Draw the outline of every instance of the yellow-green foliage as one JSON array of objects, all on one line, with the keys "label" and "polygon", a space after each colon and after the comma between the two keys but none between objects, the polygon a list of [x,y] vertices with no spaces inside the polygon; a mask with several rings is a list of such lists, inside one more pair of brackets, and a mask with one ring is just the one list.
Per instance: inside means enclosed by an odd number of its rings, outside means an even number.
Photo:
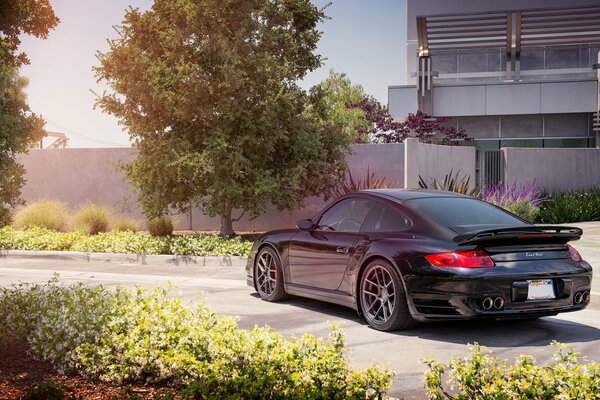
[{"label": "yellow-green foliage", "polygon": [[172,218],[168,216],[162,216],[157,218],[149,219],[145,222],[149,233],[154,236],[168,236],[172,234],[174,229],[174,222]]},{"label": "yellow-green foliage", "polygon": [[453,399],[500,399],[504,400],[531,399],[549,400],[554,399],[600,399],[600,364],[587,361],[569,347],[553,341],[552,345],[558,349],[552,362],[547,365],[537,365],[533,357],[525,355],[520,356],[513,365],[492,355],[486,348],[477,344],[471,346],[471,353],[465,357],[453,357],[447,365],[428,358],[421,360],[429,366],[424,378],[427,394],[430,399],[440,400],[447,399],[446,393],[453,393]]},{"label": "yellow-green foliage", "polygon": [[139,224],[136,219],[124,216],[119,216],[114,219],[112,226],[112,231],[128,231],[137,232],[139,228]]},{"label": "yellow-green foliage", "polygon": [[266,327],[248,330],[240,329],[235,319],[218,315],[203,302],[193,307],[170,295],[168,289],[134,290],[119,288],[112,292],[100,286],[87,287],[80,283],[69,287],[61,286],[56,277],[45,285],[24,285],[0,290],[0,346],[3,334],[18,335],[26,339],[37,357],[50,361],[59,372],[72,372],[109,382],[152,382],[188,386],[186,398],[239,399],[381,399],[391,385],[392,372],[377,365],[364,370],[356,370],[350,367],[346,358],[342,332],[334,326],[327,340],[306,334],[300,338],[286,338]]},{"label": "yellow-green foliage", "polygon": [[66,231],[69,224],[69,214],[66,205],[60,201],[50,200],[39,200],[22,208],[15,213],[13,220],[13,226],[18,229],[25,229],[37,226],[59,231]]},{"label": "yellow-green foliage", "polygon": [[251,250],[252,242],[237,237],[233,238],[226,238],[211,234],[198,234],[182,236],[168,236],[162,237],[152,236],[143,232],[119,231],[95,234],[91,236],[81,231],[64,233],[52,231],[45,228],[35,227],[25,230],[15,230],[10,227],[0,228],[0,250],[64,250],[88,252],[120,253],[137,254],[170,254],[194,256],[221,256],[225,255],[238,256],[247,256]]},{"label": "yellow-green foliage", "polygon": [[111,210],[107,207],[90,203],[80,207],[74,218],[76,228],[86,232],[89,234],[94,235],[98,233],[108,231],[111,215]]}]

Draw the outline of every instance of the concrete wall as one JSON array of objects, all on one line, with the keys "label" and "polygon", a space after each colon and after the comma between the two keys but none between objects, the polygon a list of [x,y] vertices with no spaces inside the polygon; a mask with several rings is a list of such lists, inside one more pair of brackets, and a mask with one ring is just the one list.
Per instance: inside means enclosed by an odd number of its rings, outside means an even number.
[{"label": "concrete wall", "polygon": [[570,189],[584,189],[594,186],[600,185],[600,149],[557,149],[543,148],[539,149],[527,148],[504,148],[505,166],[505,180],[509,185],[515,182],[526,185],[534,181],[541,186],[548,190],[559,188],[563,190]]},{"label": "concrete wall", "polygon": [[136,157],[136,150],[131,148],[78,148],[76,149],[31,149],[28,154],[20,155],[17,160],[23,164],[26,170],[26,185],[22,188],[23,198],[29,202],[42,198],[55,199],[65,202],[68,206],[74,208],[83,203],[92,202],[106,205],[118,210],[125,199],[135,200],[133,193],[129,184],[125,181],[124,174],[116,168],[115,164],[119,162],[128,163]]},{"label": "concrete wall", "polygon": [[452,169],[454,174],[459,172],[459,176],[469,176],[472,188],[476,182],[475,170],[476,166],[476,149],[472,147],[449,146],[445,146],[421,143],[415,138],[405,140],[405,163],[406,163],[404,184],[405,182],[405,188],[418,188],[419,174],[429,186],[432,179],[436,178],[438,182],[443,181],[445,175],[449,173]]},{"label": "concrete wall", "polygon": [[[137,150],[129,148],[95,148],[93,149],[60,149],[46,150],[32,149],[28,155],[19,155],[19,162],[25,166],[27,182],[22,191],[24,199],[29,202],[42,198],[56,199],[67,203],[70,208],[75,209],[80,205],[89,202],[106,205],[118,212],[123,212],[136,218],[143,219],[141,211],[137,206],[136,198],[129,184],[124,178],[124,174],[114,166],[120,161],[126,163],[134,159]],[[386,178],[387,182],[397,183],[398,187],[402,187],[404,183],[404,144],[369,144],[353,146],[353,153],[348,158],[349,168],[354,177],[365,177],[368,169],[379,178]],[[308,198],[303,209],[292,212],[278,211],[272,206],[267,207],[267,212],[254,220],[243,218],[233,226],[239,231],[264,230],[291,227],[300,219],[311,217],[326,204],[321,198]],[[210,218],[203,215],[200,210],[194,210],[192,216],[186,215],[177,216],[179,229],[215,230],[219,228],[220,222],[218,218]]]}]

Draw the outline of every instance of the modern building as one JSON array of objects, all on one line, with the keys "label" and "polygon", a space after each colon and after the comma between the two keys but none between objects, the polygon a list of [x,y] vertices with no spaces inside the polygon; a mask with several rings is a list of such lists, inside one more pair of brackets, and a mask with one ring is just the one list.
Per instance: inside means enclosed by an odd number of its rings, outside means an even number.
[{"label": "modern building", "polygon": [[408,84],[390,86],[388,90],[390,114],[397,119],[419,110],[434,117],[452,117],[451,123],[463,128],[475,139],[475,145],[482,149],[498,149],[502,147],[593,147],[600,145],[599,126],[594,126],[598,116],[598,70],[600,43],[600,1],[569,0],[407,0],[407,36],[406,51]]}]

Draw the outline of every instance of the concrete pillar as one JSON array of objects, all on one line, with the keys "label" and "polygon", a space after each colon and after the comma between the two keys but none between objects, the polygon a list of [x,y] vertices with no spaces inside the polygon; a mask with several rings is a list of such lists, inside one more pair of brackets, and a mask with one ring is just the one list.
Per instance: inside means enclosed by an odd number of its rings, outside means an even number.
[{"label": "concrete pillar", "polygon": [[419,164],[419,156],[418,152],[419,142],[419,138],[408,138],[404,140],[404,188],[409,189],[419,188],[419,175],[420,171]]},{"label": "concrete pillar", "polygon": [[417,85],[417,98],[418,110],[427,115],[432,116],[433,114],[433,78],[434,74],[432,70],[432,62],[430,56],[420,56],[418,60]]}]

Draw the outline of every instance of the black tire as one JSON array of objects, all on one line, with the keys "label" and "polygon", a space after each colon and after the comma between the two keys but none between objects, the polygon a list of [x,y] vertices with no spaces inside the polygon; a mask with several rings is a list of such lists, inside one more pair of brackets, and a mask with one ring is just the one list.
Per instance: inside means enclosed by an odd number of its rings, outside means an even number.
[{"label": "black tire", "polygon": [[403,285],[400,276],[393,266],[383,259],[377,259],[368,264],[361,277],[358,296],[360,300],[362,312],[365,318],[371,327],[377,330],[383,331],[406,330],[412,328],[417,325],[417,321],[415,321],[409,311]]},{"label": "black tire", "polygon": [[276,302],[284,300],[287,296],[284,286],[284,280],[281,262],[276,252],[270,247],[264,247],[257,255],[255,259],[255,266],[254,273],[255,287],[261,298],[270,302]]}]

